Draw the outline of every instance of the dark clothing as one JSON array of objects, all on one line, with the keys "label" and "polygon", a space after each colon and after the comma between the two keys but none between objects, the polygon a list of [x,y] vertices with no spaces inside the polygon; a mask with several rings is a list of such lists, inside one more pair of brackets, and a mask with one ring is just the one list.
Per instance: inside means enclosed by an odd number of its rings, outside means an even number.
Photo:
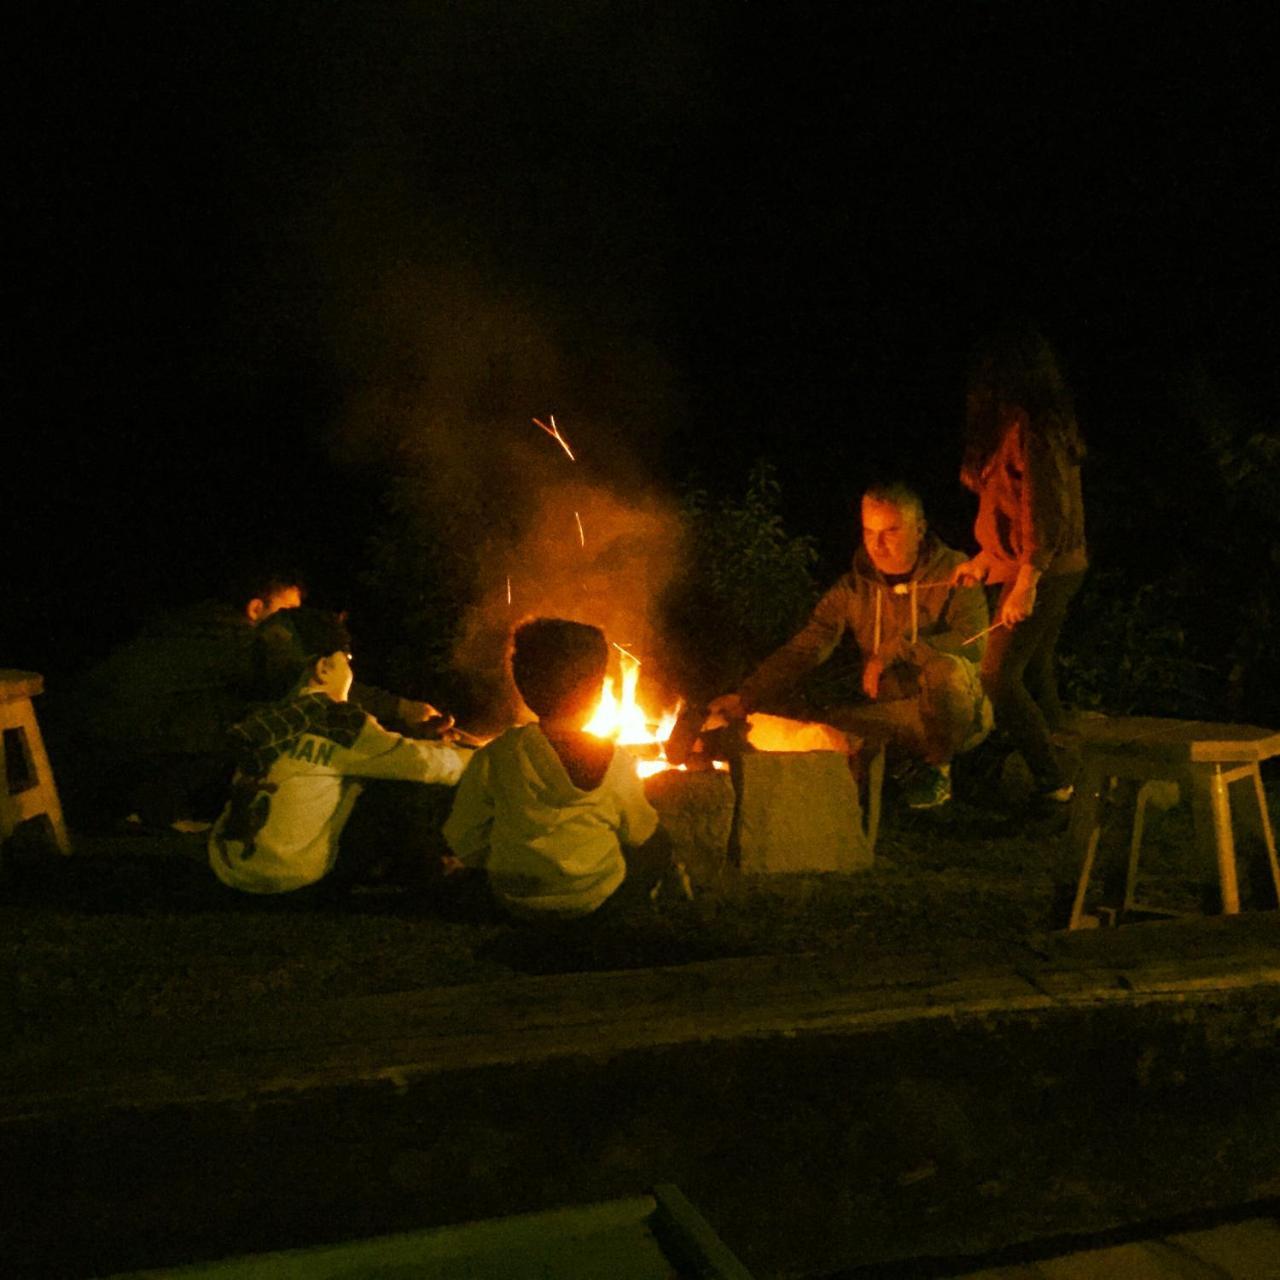
[{"label": "dark clothing", "polygon": [[[994,707],[997,724],[1022,754],[1040,791],[1054,790],[1067,783],[1052,753],[1048,734],[1063,728],[1063,711],[1058,695],[1055,666],[1056,647],[1070,602],[1081,586],[1084,573],[1046,575],[1039,580],[1033,613],[1014,628],[1000,627],[991,633],[981,668],[983,686]],[[1014,584],[1008,582],[999,594],[1007,594]]]},{"label": "dark clothing", "polygon": [[1085,451],[1074,421],[1053,417],[1030,425],[1025,412],[1015,407],[1007,410],[1007,422],[998,446],[977,475],[962,471],[962,481],[979,495],[975,535],[990,564],[987,583],[1010,592],[1024,566],[1040,572],[1032,615],[1015,626],[998,628],[990,634],[981,668],[982,682],[995,710],[996,725],[1021,751],[1041,792],[1057,790],[1066,783],[1054,759],[1048,734],[1062,725],[1054,668],[1056,647],[1069,603],[1080,587],[1088,563],[1080,468]]},{"label": "dark clothing", "polygon": [[[284,698],[301,668],[301,659],[290,649],[287,628],[273,627],[270,618],[255,626],[241,610],[218,602],[205,602],[157,619],[53,699],[51,746],[73,823],[93,823],[139,812],[145,824],[164,827],[177,818],[214,818],[224,802],[234,765],[227,732],[257,704]],[[392,722],[398,699],[379,690],[354,685],[350,699],[381,721]]]}]

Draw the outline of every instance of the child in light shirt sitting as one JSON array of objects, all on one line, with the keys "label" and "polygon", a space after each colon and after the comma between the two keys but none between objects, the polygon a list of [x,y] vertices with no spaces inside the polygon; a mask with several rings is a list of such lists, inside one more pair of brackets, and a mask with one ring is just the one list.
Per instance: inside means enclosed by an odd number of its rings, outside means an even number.
[{"label": "child in light shirt sitting", "polygon": [[539,721],[508,730],[475,753],[460,782],[443,834],[454,855],[445,868],[483,867],[495,900],[511,915],[528,920],[560,920],[591,915],[608,902],[637,898],[654,889],[672,864],[669,839],[659,830],[657,814],[646,798],[633,755],[625,748],[583,731],[599,699],[609,658],[605,635],[595,626],[560,619],[537,618],[516,628],[510,666],[517,690]]},{"label": "child in light shirt sitting", "polygon": [[[290,609],[288,622],[303,665],[292,695],[252,713],[230,730],[238,763],[228,803],[210,833],[208,851],[211,868],[224,885],[253,895],[287,895],[301,902],[316,887],[338,891],[357,882],[380,853],[367,830],[359,835],[351,818],[358,805],[390,811],[394,828],[399,814],[402,838],[389,841],[426,865],[427,858],[412,820],[415,783],[456,784],[471,753],[444,742],[414,740],[389,731],[347,699],[351,688],[350,637],[339,617],[312,608]],[[383,791],[362,798],[362,792],[370,785],[409,787],[399,796]]]}]

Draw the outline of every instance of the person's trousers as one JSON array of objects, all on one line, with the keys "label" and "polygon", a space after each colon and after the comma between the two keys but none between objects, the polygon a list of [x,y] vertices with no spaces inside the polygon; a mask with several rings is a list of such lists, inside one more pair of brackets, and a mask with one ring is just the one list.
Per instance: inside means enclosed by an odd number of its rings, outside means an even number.
[{"label": "person's trousers", "polygon": [[[990,634],[981,668],[982,682],[995,710],[996,725],[1022,754],[1040,792],[1062,787],[1066,781],[1052,751],[1049,735],[1064,727],[1065,721],[1056,680],[1056,649],[1069,604],[1083,582],[1084,572],[1042,576],[1037,585],[1035,606],[1031,616],[1015,626],[998,628]],[[991,616],[997,616],[999,605],[1014,587],[1012,581],[1001,588]]]},{"label": "person's trousers", "polygon": [[884,738],[894,756],[924,761],[936,765],[948,763],[962,750],[976,744],[981,735],[983,691],[977,666],[962,656],[936,652],[921,666],[907,671],[896,669],[885,675],[880,700],[841,707],[827,718],[840,728],[859,735]]}]

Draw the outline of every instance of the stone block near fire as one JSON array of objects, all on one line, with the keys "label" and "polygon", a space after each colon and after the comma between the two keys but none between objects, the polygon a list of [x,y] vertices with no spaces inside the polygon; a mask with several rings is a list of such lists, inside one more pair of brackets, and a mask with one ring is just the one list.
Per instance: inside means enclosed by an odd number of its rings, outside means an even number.
[{"label": "stone block near fire", "polygon": [[658,813],[662,826],[671,836],[677,856],[682,860],[695,886],[700,889],[715,889],[723,886],[732,873],[728,853],[734,815],[735,795],[730,775],[727,771],[714,770],[692,771],[667,770],[652,776],[644,783],[647,797]]},{"label": "stone block near fire", "polygon": [[874,856],[865,832],[858,790],[845,753],[830,751],[744,753],[735,769],[740,794],[734,843],[740,868],[744,874],[829,871],[850,872],[870,868]]}]

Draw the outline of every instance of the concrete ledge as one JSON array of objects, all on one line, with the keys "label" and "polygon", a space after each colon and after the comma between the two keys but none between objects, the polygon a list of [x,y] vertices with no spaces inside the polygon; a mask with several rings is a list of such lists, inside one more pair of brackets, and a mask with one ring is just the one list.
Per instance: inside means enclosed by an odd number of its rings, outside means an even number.
[{"label": "concrete ledge", "polygon": [[360,1000],[304,1011],[285,1008],[271,1024],[124,1027],[109,1045],[18,1042],[0,1060],[0,1175],[7,1189],[6,1254],[23,1273],[69,1277],[432,1226],[636,1194],[660,1182],[677,1182],[756,1275],[811,1273],[911,1256],[979,1251],[1026,1240],[1280,1195],[1280,920],[1271,914],[1059,936],[1004,969],[947,974],[926,956],[870,970],[851,957],[807,956],[709,962],[677,969],[542,978]]}]

